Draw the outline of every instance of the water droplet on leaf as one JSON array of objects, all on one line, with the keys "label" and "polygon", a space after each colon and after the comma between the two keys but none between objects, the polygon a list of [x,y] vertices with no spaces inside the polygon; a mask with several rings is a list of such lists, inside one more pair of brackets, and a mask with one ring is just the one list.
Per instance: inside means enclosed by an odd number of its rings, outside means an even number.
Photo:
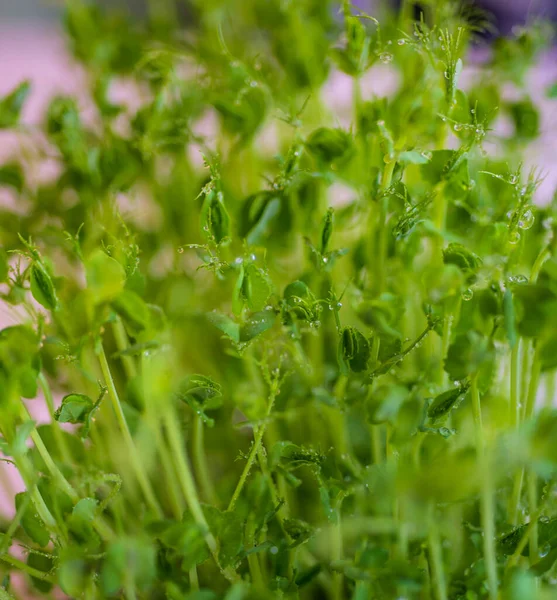
[{"label": "water droplet on leaf", "polygon": [[527,209],[522,215],[518,223],[518,225],[521,229],[526,230],[530,229],[534,225],[535,217],[531,209]]},{"label": "water droplet on leaf", "polygon": [[462,292],[462,298],[464,301],[468,301],[472,299],[473,295],[473,290],[469,288]]},{"label": "water droplet on leaf", "polygon": [[509,234],[509,243],[515,245],[513,244],[517,244],[520,240],[520,234],[518,231],[514,231]]}]

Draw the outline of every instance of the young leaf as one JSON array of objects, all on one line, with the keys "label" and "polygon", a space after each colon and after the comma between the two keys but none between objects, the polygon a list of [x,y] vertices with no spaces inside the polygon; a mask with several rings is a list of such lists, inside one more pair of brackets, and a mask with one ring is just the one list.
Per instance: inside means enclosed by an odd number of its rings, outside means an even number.
[{"label": "young leaf", "polygon": [[351,372],[361,372],[367,370],[367,365],[370,355],[370,349],[368,341],[361,332],[352,327],[345,327],[340,335],[337,354],[339,366],[343,375],[347,375]]},{"label": "young leaf", "polygon": [[28,81],[24,81],[9,94],[0,99],[0,129],[10,128],[17,125],[23,105],[31,90],[31,86]]}]

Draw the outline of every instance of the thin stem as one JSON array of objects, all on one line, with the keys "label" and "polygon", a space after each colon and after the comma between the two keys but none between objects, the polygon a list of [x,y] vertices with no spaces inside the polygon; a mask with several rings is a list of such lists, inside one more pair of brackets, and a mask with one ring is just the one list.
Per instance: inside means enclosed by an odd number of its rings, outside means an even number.
[{"label": "thin stem", "polygon": [[139,484],[149,505],[158,518],[162,518],[163,513],[157,500],[150,482],[144,470],[143,466],[127,424],[120,401],[102,344],[101,344],[98,353],[101,368],[109,394],[117,421],[127,447],[132,467],[134,471]]},{"label": "thin stem", "polygon": [[38,377],[39,384],[43,393],[52,421],[52,426],[56,443],[64,462],[69,463],[71,462],[71,454],[63,434],[63,431],[59,423],[54,419],[55,412],[55,408],[51,390],[47,380],[43,373],[41,372]]},{"label": "thin stem", "polygon": [[530,518],[534,521],[533,526],[531,529],[529,539],[529,550],[530,564],[533,565],[539,559],[538,552],[538,521],[535,517],[538,508],[537,485],[537,476],[535,472],[531,471],[528,475],[528,497]]},{"label": "thin stem", "polygon": [[269,402],[263,423],[257,428],[250,452],[244,468],[227,509],[229,511],[233,510],[241,493],[256,457],[264,435],[267,423],[271,413],[275,399],[276,391],[273,389],[269,397]]},{"label": "thin stem", "polygon": [[39,570],[34,568],[12,556],[9,554],[0,554],[0,560],[1,560],[15,568],[33,577],[41,580],[50,582],[55,583],[55,578],[48,573]]},{"label": "thin stem", "polygon": [[195,592],[200,590],[199,589],[199,582],[198,577],[197,570],[196,566],[193,566],[189,571],[190,589]]},{"label": "thin stem", "polygon": [[386,191],[391,185],[394,169],[397,161],[393,160],[385,164],[379,191],[380,195],[379,203],[380,207],[378,229],[378,243],[379,245],[377,257],[372,257],[372,265],[375,261],[377,265],[377,270],[376,274],[377,280],[377,290],[379,294],[384,290],[386,277],[386,263],[388,247],[389,233],[387,226],[388,213],[389,207],[389,198]]},{"label": "thin stem", "polygon": [[[121,353],[129,347],[129,340],[124,326],[121,320],[118,317],[113,324],[113,332],[117,347],[120,353]],[[135,363],[132,357],[122,354],[120,356],[128,379],[132,379],[136,377],[137,371]]]},{"label": "thin stem", "polygon": [[481,476],[481,519],[483,531],[483,539],[484,559],[486,566],[487,576],[489,587],[489,595],[491,600],[497,600],[498,594],[498,584],[495,539],[495,521],[494,493],[488,461],[485,450],[485,443],[482,420],[480,394],[478,386],[477,375],[472,378],[471,392],[472,405],[476,436],[477,453]]},{"label": "thin stem", "polygon": [[[331,559],[335,562],[341,562],[343,555],[343,545],[342,528],[341,513],[342,499],[340,499],[337,506],[336,517],[336,522],[334,526],[331,530]],[[333,574],[333,598],[336,600],[343,600],[344,596],[344,581],[343,572],[335,570]]]},{"label": "thin stem", "polygon": [[434,505],[430,504],[430,517],[428,541],[429,549],[430,566],[433,581],[433,585],[435,592],[436,600],[447,600],[447,589],[443,563],[442,550],[438,528],[434,512]]},{"label": "thin stem", "polygon": [[200,484],[202,495],[206,501],[210,502],[214,506],[218,505],[218,499],[209,473],[204,444],[204,426],[203,421],[200,417],[196,415],[194,421],[192,441],[193,445],[193,458],[196,475]]},{"label": "thin stem", "polygon": [[510,402],[511,422],[515,428],[518,428],[520,424],[521,411],[519,389],[520,391],[520,371],[519,367],[520,349],[520,340],[517,341],[511,351],[510,378],[510,391],[511,397]]},{"label": "thin stem", "polygon": [[[71,500],[75,503],[79,500],[79,496],[77,493],[58,468],[41,438],[36,428],[31,432],[30,436],[47,468],[47,469],[63,491],[69,496]],[[29,419],[31,418],[27,408],[23,402],[21,402],[21,411],[23,419]]]},{"label": "thin stem", "polygon": [[224,576],[230,581],[235,581],[239,578],[231,567],[225,569],[221,569],[218,559],[216,540],[210,530],[206,519],[202,509],[186,452],[186,447],[183,441],[176,416],[173,410],[169,406],[164,412],[163,416],[171,451],[178,476],[179,482],[186,500],[189,509],[195,521],[205,533],[205,540],[216,564],[219,568]]}]

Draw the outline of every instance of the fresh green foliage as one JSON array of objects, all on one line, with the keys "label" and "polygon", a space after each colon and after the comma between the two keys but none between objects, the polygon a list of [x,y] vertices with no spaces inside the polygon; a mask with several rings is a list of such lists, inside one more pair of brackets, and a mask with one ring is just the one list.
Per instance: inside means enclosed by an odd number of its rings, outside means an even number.
[{"label": "fresh green foliage", "polygon": [[[557,203],[535,207],[540,175],[521,166],[543,123],[523,81],[553,33],[539,22],[495,42],[488,62],[467,78],[470,44],[490,20],[464,2],[406,0],[397,14],[380,5],[375,15],[365,15],[345,0],[191,0],[187,27],[181,27],[181,3],[153,0],[144,22],[79,0],[66,3],[66,34],[73,54],[89,75],[87,119],[76,97],[59,96],[51,100],[40,128],[21,124],[31,83],[24,82],[0,100],[0,128],[16,131],[25,148],[0,166],[0,181],[25,207],[0,206],[0,295],[11,324],[0,331],[0,451],[25,484],[0,528],[1,598],[45,597],[216,600],[430,600],[540,600],[554,598],[557,575],[557,411],[554,407],[557,360]],[[388,70],[397,78],[396,89],[386,98],[369,95],[367,84]],[[328,97],[340,82],[352,92],[350,104],[333,111]],[[55,157],[59,169],[48,183],[31,176],[42,161]],[[498,114],[515,128],[509,139],[496,134]],[[115,91],[123,81],[134,90],[129,106]],[[44,402],[50,418],[41,423],[32,407]]]}]

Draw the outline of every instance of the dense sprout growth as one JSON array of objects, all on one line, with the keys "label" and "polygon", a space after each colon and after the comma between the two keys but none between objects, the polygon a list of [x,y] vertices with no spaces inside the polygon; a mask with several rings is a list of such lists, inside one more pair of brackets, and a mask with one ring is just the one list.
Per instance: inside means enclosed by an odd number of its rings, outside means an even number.
[{"label": "dense sprout growth", "polygon": [[[0,290],[12,324],[0,331],[0,449],[26,485],[0,524],[1,599],[63,592],[73,598],[228,600],[303,599],[554,599],[557,573],[557,412],[553,407],[557,361],[557,266],[553,204],[541,209],[532,204],[541,174],[522,168],[528,143],[539,135],[539,115],[522,81],[552,33],[540,23],[499,41],[463,87],[471,42],[490,20],[468,6],[449,1],[404,2],[400,13],[363,14],[349,4],[322,0],[194,0],[187,29],[179,28],[181,13],[171,0],[152,2],[148,20],[141,22],[77,1],[69,2],[65,21],[70,47],[87,72],[88,98],[54,97],[39,128],[21,125],[20,114],[33,84],[25,82],[0,101],[0,128],[14,130],[22,143],[12,160],[0,167],[0,182],[15,202],[0,209]],[[389,98],[371,95],[368,83],[387,75],[398,80]],[[335,114],[327,101],[342,86],[350,86],[351,103]],[[44,160],[57,163],[56,174],[47,181],[36,176]],[[124,82],[132,91],[130,104],[115,100],[114,87]],[[496,132],[498,114],[514,125],[511,137]],[[29,416],[46,404],[50,418],[40,425]],[[514,85],[512,100],[501,92]]]}]

